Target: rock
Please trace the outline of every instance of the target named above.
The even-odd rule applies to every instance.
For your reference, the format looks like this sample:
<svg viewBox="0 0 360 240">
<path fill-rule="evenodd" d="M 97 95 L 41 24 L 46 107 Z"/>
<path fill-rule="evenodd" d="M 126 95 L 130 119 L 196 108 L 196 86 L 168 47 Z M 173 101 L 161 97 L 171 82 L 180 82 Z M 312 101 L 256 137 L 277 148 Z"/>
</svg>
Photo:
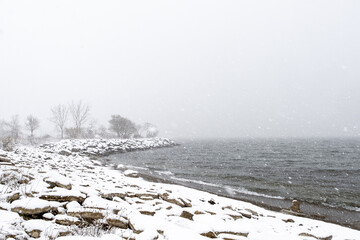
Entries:
<svg viewBox="0 0 360 240">
<path fill-rule="evenodd" d="M 244 217 L 251 219 L 251 214 L 248 213 L 244 211 L 240 211 L 239 213 Z"/>
<path fill-rule="evenodd" d="M 63 236 L 69 233 L 69 231 L 65 228 L 58 225 L 52 222 L 47 221 L 38 219 L 34 219 L 26 221 L 25 221 L 21 224 L 26 233 L 33 238 L 37 238 L 41 237 L 44 239 L 54 239 L 58 236 Z"/>
<path fill-rule="evenodd" d="M 28 232 L 29 236 L 31 236 L 33 238 L 40 238 L 41 234 L 41 231 L 39 230 L 33 230 L 30 232 Z"/>
<path fill-rule="evenodd" d="M 67 211 L 67 213 L 69 216 L 76 217 L 88 220 L 94 220 L 103 219 L 105 215 L 103 211 L 97 209 L 85 208 L 80 208 L 78 209 L 71 209 Z"/>
<path fill-rule="evenodd" d="M 203 236 L 210 238 L 217 238 L 217 234 L 216 236 L 215 233 L 210 231 L 211 232 L 201 233 L 202 237 Z"/>
<path fill-rule="evenodd" d="M 247 238 L 248 233 L 241 233 L 241 235 L 240 235 L 237 233 L 233 234 L 229 233 L 220 233 L 217 235 L 218 239 L 229 240 L 235 240 L 244 239 L 243 237 Z"/>
<path fill-rule="evenodd" d="M 139 234 L 143 232 L 143 230 L 137 230 L 133 224 L 132 225 L 131 221 L 129 221 L 129 226 L 132 231 L 136 234 Z"/>
<path fill-rule="evenodd" d="M 51 213 L 46 213 L 44 214 L 43 214 L 42 218 L 46 220 L 50 220 L 49 221 L 54 219 L 56 217 Z"/>
<path fill-rule="evenodd" d="M 0 166 L 13 166 L 15 165 L 11 162 L 0 162 Z"/>
<path fill-rule="evenodd" d="M 234 215 L 230 214 L 229 216 L 231 217 L 235 220 L 242 219 L 242 215 L 241 214 L 239 215 Z"/>
<path fill-rule="evenodd" d="M 72 154 L 70 151 L 63 149 L 58 152 L 60 155 L 69 156 Z"/>
<path fill-rule="evenodd" d="M 0 162 L 10 163 L 11 161 L 11 159 L 6 156 L 0 156 Z"/>
<path fill-rule="evenodd" d="M 188 201 L 183 200 L 185 199 L 179 198 L 171 198 L 170 196 L 167 192 L 165 193 L 164 193 L 160 195 L 161 199 L 170 203 L 172 203 L 184 208 L 185 207 L 192 207 L 191 203 Z"/>
<path fill-rule="evenodd" d="M 332 238 L 332 235 L 325 237 L 318 237 L 312 234 L 306 233 L 301 233 L 297 236 L 307 237 L 311 237 L 319 240 L 332 240 L 333 236 Z"/>
<path fill-rule="evenodd" d="M 23 223 L 22 224 L 23 227 L 25 231 L 30 237 L 35 238 L 40 238 L 42 230 L 43 230 L 43 220 L 30 220 Z"/>
<path fill-rule="evenodd" d="M 196 215 L 200 215 L 205 214 L 204 212 L 197 210 L 193 213 Z"/>
<path fill-rule="evenodd" d="M 101 193 L 101 197 L 106 199 L 111 200 L 115 197 L 118 197 L 123 199 L 127 196 L 126 192 L 119 190 L 121 191 L 117 191 L 116 190 L 112 191 L 108 191 Z"/>
<path fill-rule="evenodd" d="M 8 195 L 6 200 L 8 201 L 6 202 L 12 203 L 14 201 L 19 199 L 20 197 L 20 193 L 18 192 L 12 192 L 12 193 Z"/>
<path fill-rule="evenodd" d="M 207 213 L 211 215 L 216 215 L 216 213 L 209 211 L 204 211 Z"/>
<path fill-rule="evenodd" d="M 0 157 L 6 157 L 7 155 L 8 154 L 4 151 L 0 149 Z"/>
<path fill-rule="evenodd" d="M 213 200 L 215 199 L 210 199 L 208 202 L 209 204 L 214 205 L 217 203 Z"/>
<path fill-rule="evenodd" d="M 45 200 L 40 199 L 36 198 L 27 198 L 23 199 L 14 201 L 11 205 L 11 211 L 16 212 L 20 214 L 29 215 L 40 214 L 48 212 L 51 208 L 52 207 L 51 203 Z"/>
<path fill-rule="evenodd" d="M 44 182 L 48 183 L 49 184 L 51 188 L 57 187 L 64 188 L 68 190 L 70 190 L 72 189 L 72 185 L 70 180 L 66 177 L 62 175 L 55 172 L 54 173 L 50 173 L 52 174 L 48 177 L 44 178 Z"/>
<path fill-rule="evenodd" d="M 285 219 L 281 220 L 284 221 L 286 223 L 292 223 L 296 222 L 292 219 Z"/>
<path fill-rule="evenodd" d="M 292 204 L 290 207 L 290 211 L 297 212 L 297 213 L 301 213 L 300 206 L 300 202 L 298 200 L 294 200 L 293 199 Z"/>
<path fill-rule="evenodd" d="M 244 209 L 253 215 L 255 216 L 259 216 L 257 212 L 250 209 Z"/>
<path fill-rule="evenodd" d="M 153 211 L 140 210 L 139 212 L 144 215 L 154 216 L 155 214 L 155 212 Z"/>
<path fill-rule="evenodd" d="M 191 220 L 193 220 L 193 216 L 195 216 L 193 214 L 187 211 L 183 211 L 180 216 L 180 217 L 185 218 Z"/>
<path fill-rule="evenodd" d="M 201 235 L 209 238 L 218 238 L 219 235 L 224 235 L 222 234 L 231 235 L 247 237 L 250 234 L 247 232 L 243 232 L 245 233 L 239 232 L 222 231 L 220 232 L 213 232 L 209 231 L 211 232 L 202 233 Z"/>
<path fill-rule="evenodd" d="M 105 210 L 119 210 L 119 211 L 129 206 L 129 204 L 125 202 L 119 203 L 121 202 L 112 201 L 95 196 L 90 196 L 92 197 L 88 197 L 83 203 L 82 206 L 86 208 L 100 209 Z"/>
<path fill-rule="evenodd" d="M 75 201 L 81 203 L 85 200 L 86 197 L 87 196 L 78 191 L 72 190 L 66 190 L 62 188 L 58 188 L 60 189 L 54 189 L 54 191 L 45 193 L 39 196 L 41 197 L 39 198 L 50 201 L 64 202 L 68 202 Z"/>
<path fill-rule="evenodd" d="M 66 209 L 77 208 L 81 208 L 81 206 L 77 201 L 73 201 L 66 204 Z"/>
<path fill-rule="evenodd" d="M 78 225 L 82 222 L 76 217 L 73 217 L 65 215 L 60 214 L 55 216 L 55 223 L 62 225 L 68 226 L 73 225 Z"/>
<path fill-rule="evenodd" d="M 152 200 L 157 199 L 159 198 L 159 194 L 155 193 L 145 192 L 147 193 L 135 193 L 135 196 L 143 200 Z"/>
<path fill-rule="evenodd" d="M 125 172 L 124 170 L 124 175 L 128 177 L 136 178 L 140 177 L 138 175 L 138 172 L 136 171 L 130 170 L 126 170 Z"/>
<path fill-rule="evenodd" d="M 106 218 L 107 223 L 111 226 L 118 227 L 123 229 L 127 229 L 129 225 L 129 222 L 124 218 L 120 216 L 114 215 Z"/>
<path fill-rule="evenodd" d="M 183 203 L 185 206 L 186 207 L 190 207 L 188 208 L 192 207 L 191 201 L 188 199 L 179 198 Z"/>
</svg>

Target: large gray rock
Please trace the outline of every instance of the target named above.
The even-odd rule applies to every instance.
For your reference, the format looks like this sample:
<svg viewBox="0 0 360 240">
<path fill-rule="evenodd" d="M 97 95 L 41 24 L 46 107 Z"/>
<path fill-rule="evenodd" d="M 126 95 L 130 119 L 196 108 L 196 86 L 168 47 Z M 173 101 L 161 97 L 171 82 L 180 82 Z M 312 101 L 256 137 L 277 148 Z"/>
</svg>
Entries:
<svg viewBox="0 0 360 240">
<path fill-rule="evenodd" d="M 29 215 L 40 214 L 48 212 L 52 208 L 52 204 L 48 201 L 37 198 L 27 198 L 23 199 L 14 201 L 11 205 L 11 211 L 16 212 L 20 214 Z"/>
</svg>

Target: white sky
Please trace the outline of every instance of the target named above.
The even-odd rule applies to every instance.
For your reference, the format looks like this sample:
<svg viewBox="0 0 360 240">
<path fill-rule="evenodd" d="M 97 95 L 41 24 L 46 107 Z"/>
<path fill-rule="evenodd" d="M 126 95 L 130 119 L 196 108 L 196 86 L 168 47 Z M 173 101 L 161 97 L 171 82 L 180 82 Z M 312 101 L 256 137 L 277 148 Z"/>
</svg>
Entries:
<svg viewBox="0 0 360 240">
<path fill-rule="evenodd" d="M 43 132 L 53 130 L 48 120 L 51 106 L 81 100 L 91 105 L 93 118 L 100 124 L 106 124 L 111 114 L 120 114 L 138 123 L 151 122 L 158 125 L 162 136 L 175 137 L 295 137 L 318 136 L 360 136 L 360 1 L 355 0 L 267 1 L 194 0 L 190 1 L 96 1 L 92 0 L 32 1 L 0 0 L 0 119 L 7 119 L 18 113 L 23 121 L 29 113 L 41 118 Z"/>
</svg>

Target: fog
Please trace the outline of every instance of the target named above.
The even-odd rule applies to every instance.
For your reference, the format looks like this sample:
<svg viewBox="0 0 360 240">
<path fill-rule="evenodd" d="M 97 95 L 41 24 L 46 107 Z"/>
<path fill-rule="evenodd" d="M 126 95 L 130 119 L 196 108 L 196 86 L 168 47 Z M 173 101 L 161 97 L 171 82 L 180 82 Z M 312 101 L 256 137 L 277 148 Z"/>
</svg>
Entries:
<svg viewBox="0 0 360 240">
<path fill-rule="evenodd" d="M 23 122 L 28 114 L 33 114 L 41 119 L 41 132 L 54 132 L 49 120 L 51 106 L 81 100 L 91 105 L 91 116 L 99 124 L 107 124 L 111 114 L 120 114 L 138 123 L 151 122 L 158 126 L 161 136 L 177 138 L 306 137 L 343 137 L 360 135 L 360 1 L 209 1 L 92 1 L 26 1 L 0 0 L 0 119 L 5 120 L 18 113 Z"/>
</svg>

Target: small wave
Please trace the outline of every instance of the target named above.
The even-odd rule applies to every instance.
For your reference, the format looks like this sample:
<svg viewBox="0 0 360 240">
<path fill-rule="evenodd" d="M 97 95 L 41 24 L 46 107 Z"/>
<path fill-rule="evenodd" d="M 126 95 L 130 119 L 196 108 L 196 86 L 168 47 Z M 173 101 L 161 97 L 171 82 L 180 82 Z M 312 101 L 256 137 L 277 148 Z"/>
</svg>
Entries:
<svg viewBox="0 0 360 240">
<path fill-rule="evenodd" d="M 340 208 L 338 207 L 351 211 L 360 212 L 360 208 L 359 207 L 355 207 L 341 204 L 338 205 L 326 203 L 322 202 L 321 204 L 327 207 L 336 208 Z"/>
<path fill-rule="evenodd" d="M 189 182 L 198 184 L 203 185 L 215 187 L 221 187 L 221 185 L 214 184 L 201 181 L 197 180 L 184 179 L 184 178 L 171 177 L 171 179 L 183 182 Z"/>
<path fill-rule="evenodd" d="M 156 171 L 154 172 L 160 175 L 173 176 L 174 174 L 170 171 Z"/>
<path fill-rule="evenodd" d="M 258 196 L 269 198 L 276 199 L 286 199 L 283 197 L 277 196 L 273 196 L 265 194 L 255 192 L 248 190 L 244 188 L 239 188 L 237 189 L 232 189 L 235 191 L 239 193 L 245 194 L 249 195 Z"/>
<path fill-rule="evenodd" d="M 142 167 L 138 167 L 130 165 L 126 165 L 127 168 L 131 169 L 146 170 L 150 170 L 148 168 Z"/>
</svg>

